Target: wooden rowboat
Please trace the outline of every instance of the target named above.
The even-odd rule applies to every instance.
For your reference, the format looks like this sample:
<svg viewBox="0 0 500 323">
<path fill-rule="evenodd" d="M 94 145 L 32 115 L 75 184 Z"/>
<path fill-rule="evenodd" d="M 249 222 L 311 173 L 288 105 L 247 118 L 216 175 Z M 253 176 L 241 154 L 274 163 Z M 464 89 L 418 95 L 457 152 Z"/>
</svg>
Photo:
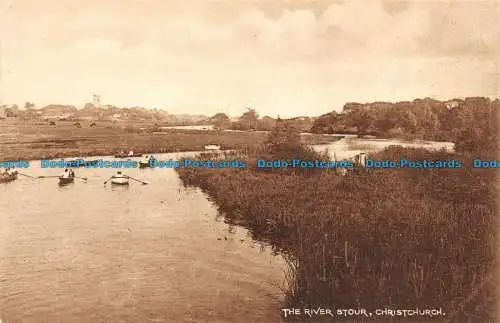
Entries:
<svg viewBox="0 0 500 323">
<path fill-rule="evenodd" d="M 139 160 L 139 168 L 146 168 L 150 167 L 150 162 L 155 159 L 153 157 L 149 157 L 149 158 L 141 160 L 140 162 Z"/>
<path fill-rule="evenodd" d="M 19 174 L 15 173 L 13 174 L 1 174 L 0 177 L 0 183 L 5 183 L 13 181 L 17 179 L 18 175 Z"/>
<path fill-rule="evenodd" d="M 204 148 L 206 150 L 220 150 L 221 146 L 217 145 L 205 145 Z"/>
<path fill-rule="evenodd" d="M 124 176 L 120 177 L 112 177 L 111 182 L 111 184 L 116 185 L 129 185 L 129 178 Z"/>
<path fill-rule="evenodd" d="M 66 177 L 68 178 L 63 177 L 59 177 L 59 185 L 64 186 L 62 185 L 67 185 L 71 183 L 74 183 L 74 177 Z"/>
</svg>

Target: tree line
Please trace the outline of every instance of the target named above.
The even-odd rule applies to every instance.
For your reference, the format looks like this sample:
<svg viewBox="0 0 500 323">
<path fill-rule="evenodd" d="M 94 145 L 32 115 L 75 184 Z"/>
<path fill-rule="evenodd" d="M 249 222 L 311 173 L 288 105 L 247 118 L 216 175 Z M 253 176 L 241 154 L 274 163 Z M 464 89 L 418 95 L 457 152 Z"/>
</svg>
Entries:
<svg viewBox="0 0 500 323">
<path fill-rule="evenodd" d="M 249 130 L 261 130 L 270 131 L 274 129 L 277 121 L 284 121 L 289 127 L 300 131 L 321 134 L 356 134 L 360 136 L 372 135 L 381 138 L 394 138 L 417 139 L 455 142 L 457 151 L 462 152 L 478 153 L 492 155 L 498 151 L 498 131 L 500 99 L 493 100 L 483 97 L 469 97 L 464 99 L 456 99 L 445 101 L 441 101 L 428 98 L 393 103 L 389 102 L 359 103 L 346 103 L 341 112 L 333 111 L 315 118 L 302 117 L 283 120 L 279 118 L 275 119 L 268 116 L 261 118 L 255 109 L 249 109 L 241 115 L 237 121 L 231 122 L 230 118 L 224 113 L 218 113 L 208 120 L 218 129 Z"/>
</svg>

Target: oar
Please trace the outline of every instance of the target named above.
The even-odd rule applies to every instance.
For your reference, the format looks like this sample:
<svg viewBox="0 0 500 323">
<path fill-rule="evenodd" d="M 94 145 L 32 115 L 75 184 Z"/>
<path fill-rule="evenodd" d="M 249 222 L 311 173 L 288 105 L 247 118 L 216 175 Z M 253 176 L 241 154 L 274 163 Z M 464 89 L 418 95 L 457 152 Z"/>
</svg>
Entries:
<svg viewBox="0 0 500 323">
<path fill-rule="evenodd" d="M 58 178 L 61 176 L 38 176 L 38 178 Z"/>
<path fill-rule="evenodd" d="M 134 178 L 127 175 L 126 174 L 127 177 L 143 184 L 143 185 L 147 185 L 149 183 L 145 182 L 144 182 Z"/>
<path fill-rule="evenodd" d="M 81 179 L 85 181 L 87 181 L 88 178 L 82 177 L 73 177 L 76 178 Z"/>
<path fill-rule="evenodd" d="M 114 177 L 110 177 L 109 179 L 104 182 L 104 185 L 113 178 Z"/>
<path fill-rule="evenodd" d="M 25 176 L 30 178 L 37 179 L 37 177 L 35 177 L 28 175 L 18 172 L 19 175 Z"/>
</svg>

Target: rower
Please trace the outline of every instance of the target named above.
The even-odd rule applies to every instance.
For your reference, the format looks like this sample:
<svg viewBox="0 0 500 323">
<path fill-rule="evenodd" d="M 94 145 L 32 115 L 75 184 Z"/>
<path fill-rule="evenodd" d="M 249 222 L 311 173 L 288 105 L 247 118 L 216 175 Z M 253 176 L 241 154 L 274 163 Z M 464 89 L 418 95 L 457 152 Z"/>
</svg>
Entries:
<svg viewBox="0 0 500 323">
<path fill-rule="evenodd" d="M 71 169 L 69 169 L 69 177 L 74 177 L 75 175 L 73 170 Z"/>
<path fill-rule="evenodd" d="M 68 169 L 66 168 L 64 172 L 62 173 L 60 177 L 63 178 L 68 178 L 70 177 L 69 173 L 70 174 Z"/>
<path fill-rule="evenodd" d="M 118 170 L 116 173 L 116 175 L 113 175 L 113 178 L 123 178 L 127 177 L 126 175 L 122 174 L 122 172 Z"/>
<path fill-rule="evenodd" d="M 131 149 L 131 151 L 129 151 L 128 156 L 131 157 L 135 154 L 134 153 Z"/>
</svg>

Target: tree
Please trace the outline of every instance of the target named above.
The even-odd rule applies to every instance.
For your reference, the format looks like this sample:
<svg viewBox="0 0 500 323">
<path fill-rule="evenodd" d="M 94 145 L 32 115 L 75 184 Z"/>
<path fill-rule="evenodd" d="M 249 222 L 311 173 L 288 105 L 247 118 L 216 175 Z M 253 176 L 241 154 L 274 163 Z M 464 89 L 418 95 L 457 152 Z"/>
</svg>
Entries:
<svg viewBox="0 0 500 323">
<path fill-rule="evenodd" d="M 347 122 L 347 126 L 356 126 L 358 135 L 364 135 L 368 129 L 373 125 L 374 117 L 375 117 L 373 112 L 369 106 L 358 104 L 350 103 L 345 105 L 343 111 L 348 114 Z"/>
<path fill-rule="evenodd" d="M 456 139 L 456 150 L 460 152 L 466 152 L 475 154 L 480 157 L 486 158 L 487 156 L 493 158 L 498 158 L 499 143 L 498 138 L 498 128 L 500 108 L 500 101 L 496 100 L 492 102 L 486 98 L 467 98 L 464 103 L 459 106 L 455 111 L 454 122 L 454 128 L 453 132 Z"/>
<path fill-rule="evenodd" d="M 243 128 L 243 130 L 255 129 L 256 128 L 259 116 L 256 111 L 256 110 L 251 108 L 247 108 L 248 112 L 247 110 L 239 119 Z"/>
<path fill-rule="evenodd" d="M 268 116 L 264 116 L 261 120 L 258 121 L 257 129 L 259 130 L 266 131 L 272 131 L 276 124 L 276 120 Z"/>
<path fill-rule="evenodd" d="M 35 104 L 31 102 L 25 102 L 24 108 L 27 110 L 32 109 L 35 107 Z"/>
<path fill-rule="evenodd" d="M 265 149 L 269 157 L 280 160 L 287 160 L 296 158 L 299 159 L 314 159 L 315 153 L 311 148 L 302 143 L 299 131 L 291 127 L 287 122 L 281 120 L 276 122 L 276 126 L 274 128 L 269 134 L 264 143 L 266 149 Z"/>
<path fill-rule="evenodd" d="M 15 104 L 10 107 L 5 109 L 4 112 L 5 116 L 8 117 L 18 117 L 20 112 L 19 107 Z"/>
<path fill-rule="evenodd" d="M 320 116 L 314 121 L 310 131 L 313 133 L 333 133 L 333 126 L 336 120 L 337 114 L 337 112 L 333 111 L 330 113 L 328 113 Z"/>
<path fill-rule="evenodd" d="M 231 126 L 231 122 L 229 117 L 224 113 L 216 113 L 211 119 L 212 123 L 213 121 L 214 128 L 219 129 L 226 129 L 230 127 Z"/>
</svg>

